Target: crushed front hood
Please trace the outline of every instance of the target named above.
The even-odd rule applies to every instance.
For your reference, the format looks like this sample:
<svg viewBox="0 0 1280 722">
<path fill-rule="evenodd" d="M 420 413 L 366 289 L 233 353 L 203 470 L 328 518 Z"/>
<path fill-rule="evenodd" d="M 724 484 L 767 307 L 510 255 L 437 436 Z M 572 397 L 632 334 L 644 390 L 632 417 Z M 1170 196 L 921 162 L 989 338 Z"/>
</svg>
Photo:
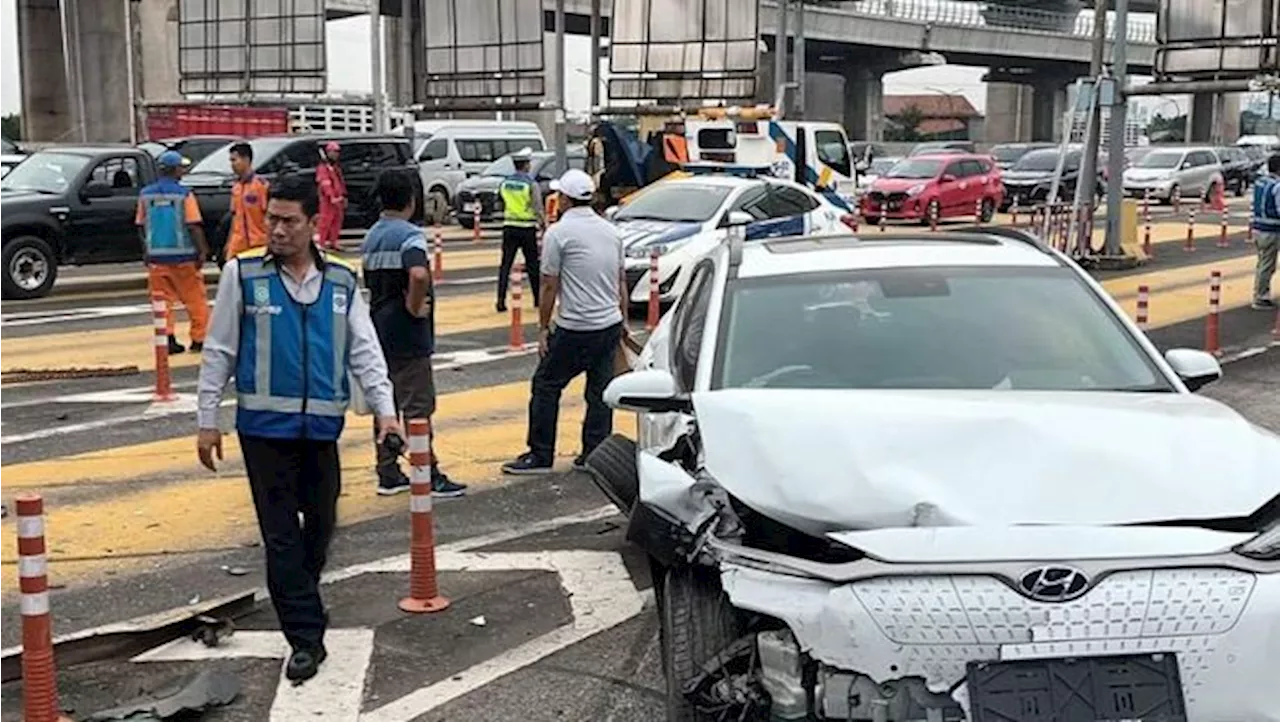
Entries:
<svg viewBox="0 0 1280 722">
<path fill-rule="evenodd" d="M 1205 519 L 1248 515 L 1280 492 L 1280 437 L 1254 427 L 1225 405 L 1193 395 L 1092 392 L 948 391 L 856 391 L 735 389 L 698 393 L 693 397 L 708 470 L 729 492 L 759 512 L 809 533 L 911 526 L 1107 525 L 1182 519 Z"/>
</svg>

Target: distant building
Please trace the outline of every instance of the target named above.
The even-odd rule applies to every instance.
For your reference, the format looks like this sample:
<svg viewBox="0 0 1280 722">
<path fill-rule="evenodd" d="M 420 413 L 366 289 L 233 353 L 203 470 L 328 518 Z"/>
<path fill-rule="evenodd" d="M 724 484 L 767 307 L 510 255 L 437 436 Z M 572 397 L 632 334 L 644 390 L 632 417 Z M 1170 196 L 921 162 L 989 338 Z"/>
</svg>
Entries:
<svg viewBox="0 0 1280 722">
<path fill-rule="evenodd" d="M 883 100 L 884 115 L 889 126 L 901 125 L 900 118 L 910 113 L 909 108 L 916 108 L 923 119 L 913 128 L 922 140 L 969 140 L 982 138 L 984 117 L 963 95 L 919 94 L 915 95 L 884 95 Z"/>
</svg>

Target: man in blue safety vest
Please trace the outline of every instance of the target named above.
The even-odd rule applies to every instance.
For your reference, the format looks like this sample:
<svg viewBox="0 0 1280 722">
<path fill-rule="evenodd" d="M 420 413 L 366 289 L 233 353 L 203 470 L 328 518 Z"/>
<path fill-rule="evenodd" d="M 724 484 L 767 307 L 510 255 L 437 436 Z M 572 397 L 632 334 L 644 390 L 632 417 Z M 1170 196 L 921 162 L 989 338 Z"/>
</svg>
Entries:
<svg viewBox="0 0 1280 722">
<path fill-rule="evenodd" d="M 1252 306 L 1256 310 L 1276 310 L 1277 304 L 1271 297 L 1271 283 L 1277 268 L 1277 257 L 1280 250 L 1280 153 L 1272 153 L 1268 160 L 1268 176 L 1255 185 L 1253 203 L 1253 229 L 1255 233 L 1257 260 Z"/>
<path fill-rule="evenodd" d="M 382 350 L 351 265 L 317 249 L 313 243 L 320 203 L 314 181 L 286 175 L 272 185 L 265 213 L 268 246 L 245 251 L 224 264 L 199 376 L 198 455 L 203 465 L 216 472 L 214 456 L 222 460 L 222 433 L 218 425 L 222 391 L 233 374 L 238 394 L 235 421 L 264 546 L 268 587 L 283 633 L 292 649 L 285 675 L 297 683 L 314 676 L 325 657 L 324 634 L 328 620 L 319 591 L 319 580 L 335 525 L 340 476 L 337 441 L 343 429 L 349 397 L 348 372 L 355 375 L 377 417 L 380 444 L 390 435 L 401 436 Z"/>
<path fill-rule="evenodd" d="M 521 252 L 526 268 L 526 277 L 530 279 L 534 305 L 538 306 L 540 290 L 538 283 L 539 273 L 538 229 L 545 226 L 543 202 L 540 190 L 536 180 L 530 173 L 532 150 L 527 147 L 511 155 L 516 171 L 502 181 L 499 191 L 503 206 L 502 252 L 498 281 L 496 309 L 501 313 L 507 310 L 506 301 L 511 270 L 517 250 Z"/>
</svg>

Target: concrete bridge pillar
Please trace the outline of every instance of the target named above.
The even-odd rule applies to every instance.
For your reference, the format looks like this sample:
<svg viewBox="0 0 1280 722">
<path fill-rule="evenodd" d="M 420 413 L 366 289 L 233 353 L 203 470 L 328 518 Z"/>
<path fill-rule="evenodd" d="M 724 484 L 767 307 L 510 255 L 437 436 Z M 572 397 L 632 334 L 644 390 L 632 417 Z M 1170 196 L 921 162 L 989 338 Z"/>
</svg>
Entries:
<svg viewBox="0 0 1280 722">
<path fill-rule="evenodd" d="M 1240 129 L 1239 118 L 1239 96 L 1234 94 L 1197 93 L 1192 95 L 1189 123 L 1190 133 L 1188 141 L 1197 143 L 1230 144 L 1239 136 Z"/>
<path fill-rule="evenodd" d="M 1070 81 L 1056 76 L 1036 78 L 1032 83 L 1031 124 L 1031 141 L 1059 141 L 1063 130 L 1062 123 L 1068 102 L 1067 87 Z"/>
<path fill-rule="evenodd" d="M 991 143 L 1020 142 L 1029 142 L 1032 137 L 1032 111 L 1034 100 L 1034 91 L 1031 86 L 1012 82 L 987 82 L 986 120 L 986 140 Z"/>
<path fill-rule="evenodd" d="M 20 80 L 23 115 L 22 119 L 24 140 L 51 142 L 71 139 L 74 124 L 67 90 L 61 16 L 59 0 L 19 0 L 17 4 L 17 22 L 20 47 Z"/>
<path fill-rule="evenodd" d="M 844 74 L 843 105 L 844 125 L 851 140 L 883 141 L 884 133 L 883 94 L 884 96 L 883 77 L 885 71 L 874 67 L 859 65 L 848 67 Z"/>
</svg>

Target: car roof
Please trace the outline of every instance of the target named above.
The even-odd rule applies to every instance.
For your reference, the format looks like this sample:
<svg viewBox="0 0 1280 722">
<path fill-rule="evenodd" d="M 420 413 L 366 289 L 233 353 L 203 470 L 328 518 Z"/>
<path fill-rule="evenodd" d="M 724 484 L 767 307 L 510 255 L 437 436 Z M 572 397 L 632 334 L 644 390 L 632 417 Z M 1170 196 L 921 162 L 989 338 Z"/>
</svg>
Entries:
<svg viewBox="0 0 1280 722">
<path fill-rule="evenodd" d="M 98 144 L 96 145 L 67 145 L 49 146 L 40 150 L 44 151 L 80 155 L 94 155 L 126 151 L 132 151 L 140 153 L 147 152 L 135 146 L 128 144 Z"/>
<path fill-rule="evenodd" d="M 927 231 L 910 234 L 887 236 L 874 235 L 860 236 L 849 234 L 796 237 L 744 243 L 742 259 L 737 272 L 740 279 L 866 269 L 918 267 L 1010 267 L 1047 268 L 1061 265 L 1060 260 L 1034 238 L 1021 232 L 975 228 L 970 230 L 939 233 Z"/>
<path fill-rule="evenodd" d="M 734 188 L 741 187 L 761 182 L 786 182 L 781 179 L 763 176 L 753 177 L 745 177 L 722 174 L 698 174 L 685 177 L 662 179 L 660 182 L 699 185 L 720 186 Z"/>
</svg>

